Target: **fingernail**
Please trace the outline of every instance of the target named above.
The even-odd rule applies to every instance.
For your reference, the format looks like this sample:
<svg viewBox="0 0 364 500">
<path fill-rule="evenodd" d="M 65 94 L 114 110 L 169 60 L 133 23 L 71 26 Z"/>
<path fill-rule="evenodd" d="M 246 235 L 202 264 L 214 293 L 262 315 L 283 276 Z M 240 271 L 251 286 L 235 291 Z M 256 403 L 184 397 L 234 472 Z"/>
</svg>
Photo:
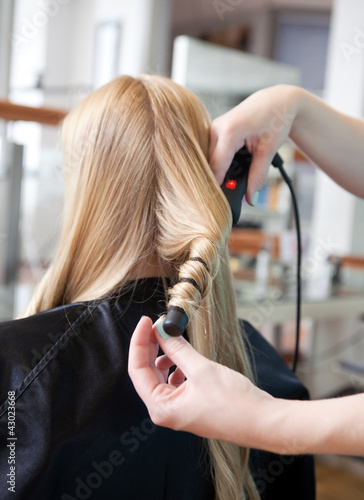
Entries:
<svg viewBox="0 0 364 500">
<path fill-rule="evenodd" d="M 261 192 L 257 191 L 253 194 L 252 199 L 252 205 L 255 206 L 256 206 L 259 200 L 259 197 L 260 193 Z"/>
<path fill-rule="evenodd" d="M 164 331 L 163 326 L 164 319 L 166 318 L 166 315 L 165 315 L 161 317 L 154 323 L 156 330 L 161 337 L 165 339 L 170 339 L 171 337 Z"/>
</svg>

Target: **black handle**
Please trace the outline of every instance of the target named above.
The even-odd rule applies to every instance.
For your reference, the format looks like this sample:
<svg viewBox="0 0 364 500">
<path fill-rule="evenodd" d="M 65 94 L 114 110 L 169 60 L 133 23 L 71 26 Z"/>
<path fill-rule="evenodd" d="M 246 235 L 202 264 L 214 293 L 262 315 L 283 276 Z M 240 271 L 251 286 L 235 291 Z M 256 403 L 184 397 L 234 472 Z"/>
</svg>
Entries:
<svg viewBox="0 0 364 500">
<path fill-rule="evenodd" d="M 231 208 L 233 221 L 233 226 L 235 226 L 239 220 L 240 216 L 243 197 L 244 197 L 246 192 L 250 165 L 252 160 L 252 156 L 245 146 L 236 153 L 223 181 L 221 188 L 227 199 Z"/>
</svg>

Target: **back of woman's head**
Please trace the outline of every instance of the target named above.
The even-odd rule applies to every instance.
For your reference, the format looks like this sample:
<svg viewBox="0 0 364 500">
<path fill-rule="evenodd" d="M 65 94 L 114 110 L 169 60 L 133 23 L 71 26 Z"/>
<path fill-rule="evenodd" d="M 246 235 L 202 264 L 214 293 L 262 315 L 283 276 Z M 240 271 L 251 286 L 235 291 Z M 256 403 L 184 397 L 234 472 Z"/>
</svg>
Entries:
<svg viewBox="0 0 364 500">
<path fill-rule="evenodd" d="M 209 119 L 206 110 L 196 96 L 167 78 L 143 75 L 136 79 L 128 76 L 119 77 L 91 94 L 65 118 L 63 126 L 63 143 L 65 159 L 65 204 L 62 236 L 54 262 L 38 287 L 26 313 L 31 314 L 67 303 L 96 299 L 121 292 L 130 281 L 144 276 L 148 269 L 158 269 L 172 280 L 168 294 L 167 304 L 183 307 L 189 317 L 188 334 L 191 342 L 204 355 L 248 375 L 249 369 L 238 326 L 226 245 L 231 225 L 230 208 L 208 165 Z M 247 467 L 247 452 L 231 444 L 209 441 L 218 499 L 258 498 Z"/>
</svg>

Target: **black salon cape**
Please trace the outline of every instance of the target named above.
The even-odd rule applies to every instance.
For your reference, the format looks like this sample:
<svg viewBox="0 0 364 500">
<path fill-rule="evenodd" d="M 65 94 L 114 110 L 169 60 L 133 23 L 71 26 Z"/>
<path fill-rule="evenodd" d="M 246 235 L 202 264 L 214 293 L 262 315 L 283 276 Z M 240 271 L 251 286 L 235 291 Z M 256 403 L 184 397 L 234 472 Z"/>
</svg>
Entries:
<svg viewBox="0 0 364 500">
<path fill-rule="evenodd" d="M 103 500 L 123 499 L 128 500 L 212 500 L 214 496 L 213 484 L 209 474 L 208 459 L 202 439 L 188 433 L 174 431 L 156 426 L 151 422 L 146 408 L 137 394 L 127 373 L 128 349 L 131 335 L 142 314 L 150 316 L 154 320 L 164 311 L 161 280 L 150 278 L 135 282 L 134 292 L 117 299 L 77 304 L 57 308 L 28 318 L 0 324 L 0 499 L 67 500 L 80 499 Z M 289 500 L 314 499 L 313 461 L 310 457 L 280 457 L 274 454 L 253 451 L 251 461 L 252 473 L 263 499 Z M 273 349 L 249 324 L 245 324 L 250 354 L 254 357 L 259 386 L 274 395 L 286 398 L 307 398 L 307 393 Z M 15 429 L 13 415 L 7 412 L 7 391 L 15 391 Z M 15 452 L 15 478 L 12 467 Z"/>
</svg>

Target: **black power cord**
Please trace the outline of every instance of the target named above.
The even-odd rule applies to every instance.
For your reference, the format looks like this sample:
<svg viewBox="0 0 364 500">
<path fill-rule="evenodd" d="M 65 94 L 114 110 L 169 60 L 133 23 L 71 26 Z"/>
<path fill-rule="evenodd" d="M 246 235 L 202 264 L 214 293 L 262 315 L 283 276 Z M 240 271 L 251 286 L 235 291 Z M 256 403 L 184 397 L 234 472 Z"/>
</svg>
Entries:
<svg viewBox="0 0 364 500">
<path fill-rule="evenodd" d="M 283 166 L 283 160 L 277 153 L 272 162 L 273 166 L 279 169 L 282 176 L 289 188 L 292 197 L 294 212 L 296 226 L 297 240 L 297 287 L 296 310 L 296 335 L 295 348 L 292 369 L 295 373 L 297 365 L 299 353 L 300 330 L 301 312 L 301 263 L 302 255 L 301 232 L 299 212 L 297 200 L 293 187 L 292 181 L 286 172 Z"/>
<path fill-rule="evenodd" d="M 252 156 L 245 146 L 236 153 L 232 162 L 227 172 L 221 188 L 229 203 L 232 213 L 233 226 L 238 222 L 240 215 L 243 197 L 246 191 L 249 171 L 252 160 Z M 298 360 L 299 350 L 299 341 L 301 310 L 301 233 L 298 206 L 291 179 L 289 177 L 283 167 L 283 160 L 277 153 L 272 161 L 272 165 L 280 170 L 282 176 L 289 188 L 292 196 L 296 223 L 297 235 L 297 302 L 296 325 L 296 340 L 292 371 L 295 372 Z M 177 336 L 182 335 L 188 322 L 188 318 L 185 311 L 179 307 L 174 306 L 169 308 L 166 318 L 163 325 L 164 330 L 171 336 Z"/>
</svg>

